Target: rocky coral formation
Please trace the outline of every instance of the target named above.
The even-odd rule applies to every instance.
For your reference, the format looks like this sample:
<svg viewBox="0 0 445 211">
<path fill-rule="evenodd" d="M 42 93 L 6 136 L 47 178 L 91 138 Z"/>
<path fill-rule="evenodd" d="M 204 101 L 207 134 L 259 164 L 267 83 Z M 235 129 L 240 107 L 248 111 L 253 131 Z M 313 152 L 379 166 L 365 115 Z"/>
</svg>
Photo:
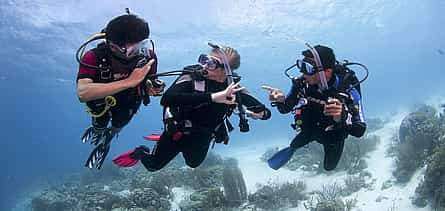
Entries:
<svg viewBox="0 0 445 211">
<path fill-rule="evenodd" d="M 426 169 L 423 182 L 416 188 L 416 195 L 412 203 L 418 206 L 423 207 L 427 205 L 427 201 L 431 202 L 433 208 L 437 210 L 445 210 L 445 144 L 443 144 L 436 148 L 434 153 L 431 157 L 431 159 Z"/>
<path fill-rule="evenodd" d="M 225 162 L 223 173 L 223 180 L 224 192 L 225 198 L 229 206 L 239 206 L 247 200 L 247 188 L 242 174 L 241 169 L 239 169 L 237 161 L 234 159 L 230 159 Z"/>
<path fill-rule="evenodd" d="M 355 199 L 347 200 L 342 200 L 341 197 L 343 195 L 344 187 L 335 183 L 323 186 L 322 190 L 313 192 L 311 199 L 307 201 L 304 205 L 307 210 L 316 211 L 348 211 L 352 210 L 357 202 Z"/>
<path fill-rule="evenodd" d="M 32 199 L 31 204 L 33 210 L 57 211 L 64 210 L 73 210 L 73 208 L 78 202 L 77 198 L 74 197 L 69 194 L 57 191 L 44 190 L 39 196 L 38 196 Z"/>
<path fill-rule="evenodd" d="M 249 194 L 248 199 L 249 203 L 254 207 L 266 210 L 279 210 L 288 207 L 297 207 L 301 201 L 306 199 L 306 192 L 305 194 L 306 185 L 302 182 L 292 182 L 294 183 L 275 184 L 259 185 L 258 189 L 254 194 Z"/>
<path fill-rule="evenodd" d="M 424 165 L 428 157 L 431 155 L 432 151 L 439 141 L 442 131 L 439 121 L 435 114 L 436 114 L 435 110 L 427 106 L 423 106 L 416 111 L 411 113 L 404 118 L 399 129 L 399 137 L 398 142 L 395 143 L 395 152 L 396 168 L 393 173 L 399 182 L 403 183 L 409 181 L 413 173 L 420 167 Z"/>
<path fill-rule="evenodd" d="M 51 188 L 43 192 L 34 198 L 31 205 L 32 209 L 36 211 L 67 210 L 111 210 L 115 211 L 160 210 L 169 210 L 171 206 L 172 188 L 184 186 L 196 190 L 188 199 L 181 202 L 179 206 L 185 210 L 226 210 L 233 206 L 236 210 L 247 198 L 247 192 L 242 173 L 235 159 L 224 160 L 220 156 L 210 153 L 208 157 L 200 167 L 193 169 L 186 167 L 180 158 L 174 160 L 171 165 L 158 172 L 148 172 L 141 167 L 128 168 L 124 170 L 106 165 L 107 169 L 96 173 L 100 176 L 96 180 L 92 179 L 92 171 L 87 171 L 78 177 L 78 183 L 68 181 L 66 185 Z"/>
<path fill-rule="evenodd" d="M 197 210 L 195 211 L 202 210 L 226 210 L 226 201 L 223 193 L 220 189 L 216 188 L 211 188 L 213 189 L 205 189 L 197 191 L 191 194 L 189 198 L 180 202 L 180 206 L 181 210 Z"/>
</svg>

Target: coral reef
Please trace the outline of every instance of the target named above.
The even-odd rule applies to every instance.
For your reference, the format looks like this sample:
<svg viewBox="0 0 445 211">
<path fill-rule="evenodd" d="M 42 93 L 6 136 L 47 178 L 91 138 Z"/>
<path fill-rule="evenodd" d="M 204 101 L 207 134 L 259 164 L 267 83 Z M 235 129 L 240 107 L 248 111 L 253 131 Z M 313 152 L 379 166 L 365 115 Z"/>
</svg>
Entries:
<svg viewBox="0 0 445 211">
<path fill-rule="evenodd" d="M 306 185 L 302 182 L 292 182 L 294 183 L 275 184 L 271 183 L 264 185 L 259 185 L 258 189 L 254 194 L 249 194 L 248 198 L 249 204 L 253 205 L 258 208 L 268 210 L 278 210 L 289 207 L 296 207 L 301 201 L 306 199 L 306 192 L 305 194 Z"/>
<path fill-rule="evenodd" d="M 442 131 L 439 123 L 439 119 L 436 117 L 434 108 L 431 108 L 427 106 L 422 106 L 422 107 L 411 113 L 403 119 L 399 129 L 399 138 L 395 145 L 395 153 L 396 168 L 393 174 L 397 179 L 398 182 L 404 183 L 408 181 L 416 170 L 423 166 L 439 141 Z"/>
<path fill-rule="evenodd" d="M 242 173 L 238 166 L 237 159 L 224 159 L 210 152 L 208 157 L 200 167 L 193 169 L 186 167 L 180 158 L 174 160 L 169 166 L 158 172 L 148 172 L 141 167 L 128 168 L 124 170 L 111 166 L 105 166 L 100 172 L 85 171 L 77 178 L 79 182 L 68 181 L 64 184 L 50 188 L 42 192 L 32 199 L 31 206 L 34 211 L 85 210 L 102 210 L 125 211 L 154 210 L 159 211 L 170 210 L 171 206 L 172 192 L 172 187 L 189 187 L 195 190 L 188 199 L 181 201 L 179 206 L 184 210 L 227 210 L 232 207 L 236 209 L 247 200 L 247 192 Z M 96 179 L 92 179 L 95 172 L 98 175 Z"/>
<path fill-rule="evenodd" d="M 435 151 L 430 160 L 426 169 L 423 182 L 416 188 L 416 196 L 413 201 L 413 204 L 422 207 L 426 206 L 428 200 L 431 202 L 433 208 L 437 210 L 445 210 L 445 144 L 442 144 L 433 151 Z"/>
<path fill-rule="evenodd" d="M 336 183 L 329 185 L 324 185 L 322 190 L 311 193 L 313 195 L 308 202 L 304 204 L 305 208 L 312 211 L 348 211 L 352 210 L 357 202 L 356 199 L 346 200 L 342 200 L 341 197 L 343 194 L 344 188 Z"/>
<path fill-rule="evenodd" d="M 241 169 L 239 169 L 237 161 L 234 159 L 229 159 L 225 162 L 222 176 L 223 174 L 223 180 L 224 192 L 225 198 L 229 206 L 239 206 L 247 200 L 247 188 L 242 174 Z"/>
</svg>

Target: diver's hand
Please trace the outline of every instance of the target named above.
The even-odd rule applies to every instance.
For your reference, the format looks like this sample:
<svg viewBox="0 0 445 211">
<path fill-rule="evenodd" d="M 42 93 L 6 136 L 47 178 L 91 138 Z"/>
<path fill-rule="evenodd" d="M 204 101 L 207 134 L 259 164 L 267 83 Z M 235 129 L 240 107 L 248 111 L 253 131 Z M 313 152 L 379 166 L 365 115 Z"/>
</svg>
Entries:
<svg viewBox="0 0 445 211">
<path fill-rule="evenodd" d="M 150 70 L 152 65 L 155 61 L 154 59 L 151 59 L 147 64 L 140 68 L 135 68 L 128 78 L 125 79 L 127 84 L 129 88 L 135 87 L 141 83 L 144 79 L 147 74 Z"/>
<path fill-rule="evenodd" d="M 324 112 L 323 110 L 324 115 L 328 116 L 332 116 L 335 122 L 339 123 L 341 120 L 342 113 L 343 109 L 343 105 L 340 101 L 340 100 L 333 98 L 329 98 L 326 105 L 324 107 Z"/>
<path fill-rule="evenodd" d="M 247 109 L 246 108 L 245 113 L 246 115 L 251 118 L 256 119 L 262 119 L 264 116 L 265 112 L 263 111 L 256 113 Z"/>
<path fill-rule="evenodd" d="M 235 93 L 236 93 L 244 89 L 244 87 L 239 87 L 239 82 L 235 84 L 233 82 L 224 90 L 219 92 L 213 93 L 211 95 L 212 102 L 218 103 L 222 103 L 230 105 L 235 104 L 236 104 L 236 97 Z"/>
<path fill-rule="evenodd" d="M 158 96 L 162 95 L 161 93 L 163 92 L 166 85 L 165 82 L 159 79 L 154 79 L 156 80 L 147 80 L 146 83 L 147 93 L 151 96 Z"/>
<path fill-rule="evenodd" d="M 285 100 L 285 96 L 283 92 L 280 89 L 264 85 L 260 88 L 270 91 L 269 96 L 269 100 L 273 102 L 278 102 L 283 103 Z"/>
</svg>

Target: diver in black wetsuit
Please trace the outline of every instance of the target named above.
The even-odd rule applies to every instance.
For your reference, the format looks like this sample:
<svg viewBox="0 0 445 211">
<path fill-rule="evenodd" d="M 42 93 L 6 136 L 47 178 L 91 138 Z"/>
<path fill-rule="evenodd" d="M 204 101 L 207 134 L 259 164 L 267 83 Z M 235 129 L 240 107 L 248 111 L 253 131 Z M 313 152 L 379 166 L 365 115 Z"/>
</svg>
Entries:
<svg viewBox="0 0 445 211">
<path fill-rule="evenodd" d="M 297 65 L 304 76 L 292 79 L 292 88 L 286 97 L 281 90 L 267 86 L 262 87 L 270 92 L 269 98 L 277 107 L 279 113 L 288 113 L 295 110 L 295 120 L 294 129 L 298 126 L 301 130 L 292 141 L 289 147 L 282 150 L 269 159 L 269 166 L 274 169 L 278 169 L 287 162 L 295 151 L 313 141 L 316 141 L 323 145 L 325 154 L 324 163 L 325 170 L 333 170 L 337 165 L 343 152 L 344 142 L 348 135 L 360 137 L 365 133 L 366 128 L 366 124 L 363 113 L 360 90 L 355 75 L 346 76 L 340 69 L 342 65 L 336 65 L 336 61 L 334 53 L 332 49 L 328 47 L 319 45 L 302 52 L 304 58 L 301 60 L 297 60 Z M 355 79 L 353 83 L 350 79 Z"/>
<path fill-rule="evenodd" d="M 271 112 L 263 104 L 250 95 L 236 83 L 227 84 L 227 65 L 231 69 L 237 69 L 240 64 L 240 57 L 238 53 L 235 49 L 228 47 L 223 47 L 218 50 L 214 49 L 207 55 L 200 55 L 199 62 L 203 65 L 206 72 L 206 77 L 198 78 L 191 74 L 186 74 L 179 77 L 170 88 L 166 91 L 161 99 L 161 105 L 164 106 L 164 118 L 165 128 L 151 154 L 146 146 L 140 146 L 129 152 L 116 157 L 113 161 L 117 165 L 125 167 L 135 165 L 139 159 L 148 171 L 155 171 L 161 169 L 166 165 L 181 151 L 187 165 L 193 168 L 197 167 L 202 163 L 206 156 L 210 145 L 213 139 L 217 143 L 223 142 L 227 143 L 228 139 L 227 128 L 232 127 L 225 121 L 230 115 L 237 103 L 240 103 L 246 107 L 245 114 L 254 119 L 260 119 L 265 120 L 270 118 Z M 228 62 L 225 68 L 224 61 Z M 225 55 L 220 55 L 222 51 Z"/>
</svg>

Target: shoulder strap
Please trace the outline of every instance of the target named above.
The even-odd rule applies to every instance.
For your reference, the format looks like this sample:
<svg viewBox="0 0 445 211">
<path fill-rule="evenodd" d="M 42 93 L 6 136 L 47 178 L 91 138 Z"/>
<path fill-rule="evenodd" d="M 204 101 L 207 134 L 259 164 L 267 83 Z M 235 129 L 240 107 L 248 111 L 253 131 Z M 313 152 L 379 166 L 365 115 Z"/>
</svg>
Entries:
<svg viewBox="0 0 445 211">
<path fill-rule="evenodd" d="M 340 80 L 339 87 L 337 88 L 341 91 L 348 92 L 353 86 L 359 93 L 361 97 L 361 92 L 360 83 L 358 79 L 355 74 L 355 72 L 344 65 L 338 64 L 335 67 L 335 72 L 339 78 Z"/>
<path fill-rule="evenodd" d="M 109 67 L 105 69 L 98 69 L 97 76 L 97 80 L 100 82 L 109 82 L 113 80 L 113 78 L 112 69 L 109 61 L 110 57 L 109 56 L 110 50 L 107 45 L 103 42 L 99 43 L 97 47 L 93 49 L 96 59 L 96 64 L 100 67 Z"/>
</svg>

